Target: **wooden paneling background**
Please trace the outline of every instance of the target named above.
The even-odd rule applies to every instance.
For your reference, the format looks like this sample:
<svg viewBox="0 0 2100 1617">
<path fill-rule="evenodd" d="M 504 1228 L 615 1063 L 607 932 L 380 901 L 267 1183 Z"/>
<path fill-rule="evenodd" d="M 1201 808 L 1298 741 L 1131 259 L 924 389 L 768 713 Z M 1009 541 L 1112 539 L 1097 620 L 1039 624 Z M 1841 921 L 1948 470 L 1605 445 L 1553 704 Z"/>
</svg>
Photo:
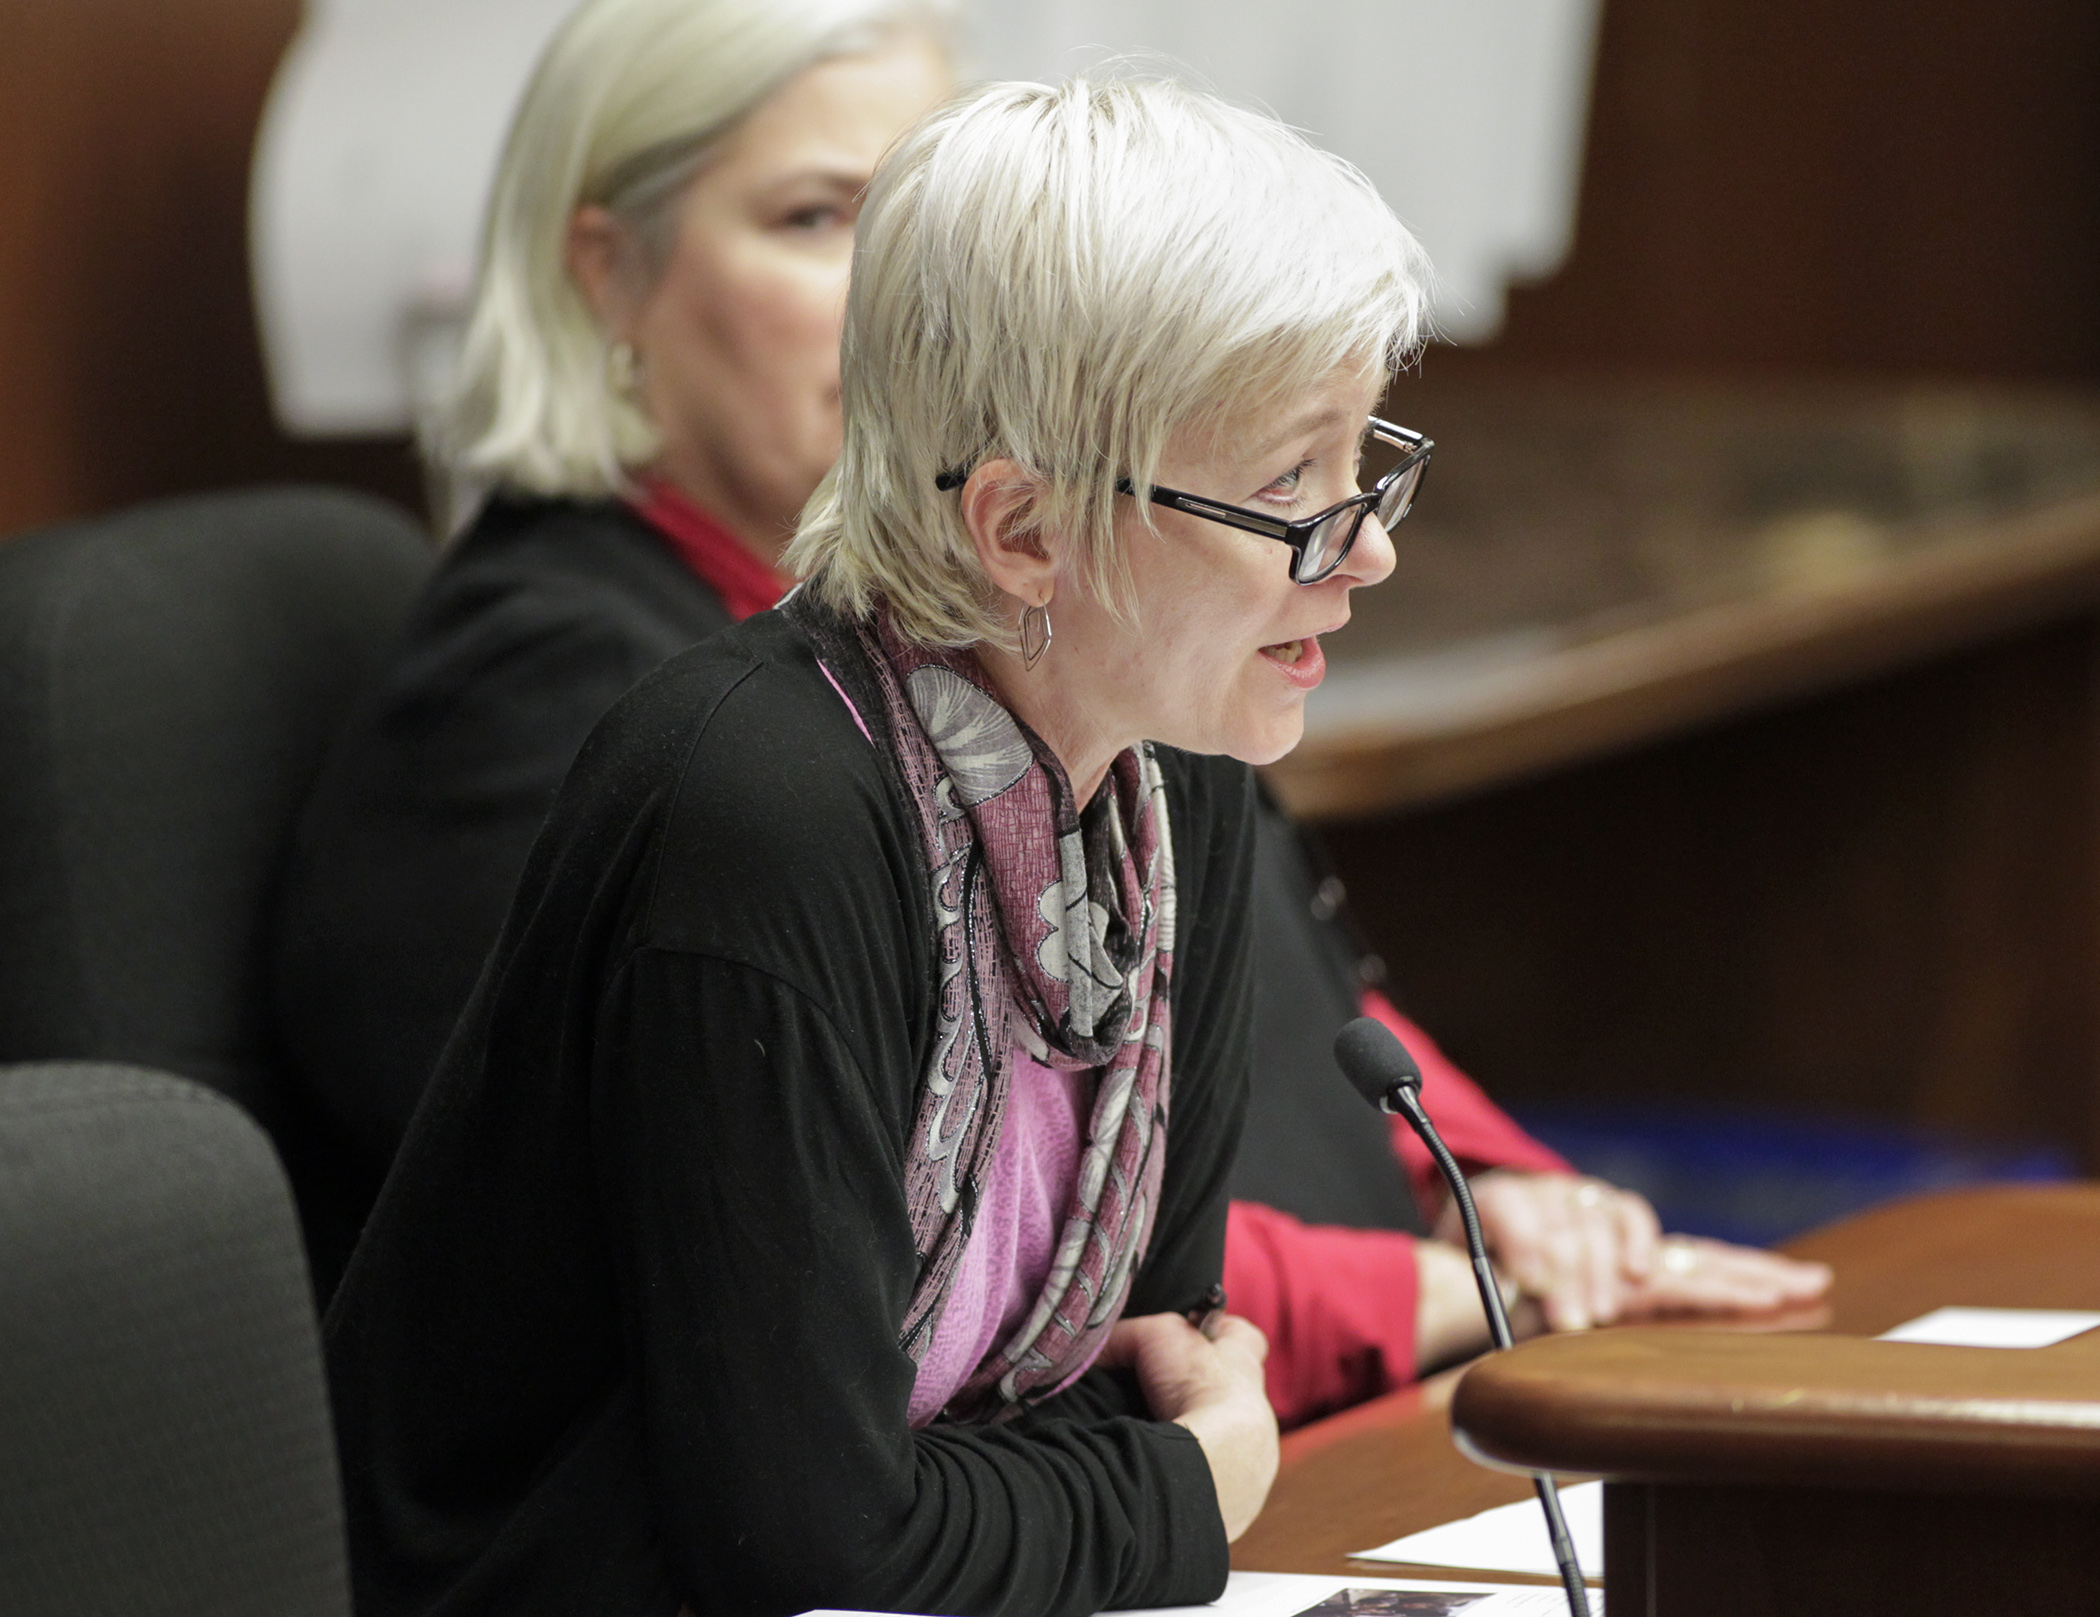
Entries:
<svg viewBox="0 0 2100 1617">
<path fill-rule="evenodd" d="M 1501 1097 L 1706 1097 L 1933 1124 L 1973 1135 L 2053 1138 L 2100 1170 L 2100 645 L 2091 621 L 2070 617 L 1891 677 L 1438 806 L 1326 828 L 1340 867 L 1410 1009 Z M 1393 401 L 1402 419 L 1434 429 L 1439 399 L 1485 372 L 1923 375 L 2100 381 L 2100 7 L 2074 0 L 1845 0 L 1606 0 L 1575 252 L 1557 277 L 1513 294 L 1505 334 L 1482 351 L 1435 350 Z"/>
<path fill-rule="evenodd" d="M 359 484 L 411 500 L 420 497 L 417 470 L 402 442 L 306 445 L 286 441 L 271 424 L 247 282 L 245 231 L 249 148 L 274 68 L 299 19 L 299 0 L 0 0 L 0 533 L 169 493 L 278 478 L 309 477 Z"/>
<path fill-rule="evenodd" d="M 1576 248 L 1565 270 L 1546 285 L 1516 294 L 1498 356 L 1514 362 L 1874 370 L 2056 378 L 2100 378 L 2100 5 L 2071 0 L 1606 0 Z"/>
<path fill-rule="evenodd" d="M 1328 842 L 1410 1011 L 1504 1099 L 1697 1097 L 1920 1122 L 1966 1134 L 2053 1139 L 2100 1163 L 2100 685 L 2100 628 L 2077 618 L 1827 695 L 1441 806 L 1325 827 Z"/>
</svg>

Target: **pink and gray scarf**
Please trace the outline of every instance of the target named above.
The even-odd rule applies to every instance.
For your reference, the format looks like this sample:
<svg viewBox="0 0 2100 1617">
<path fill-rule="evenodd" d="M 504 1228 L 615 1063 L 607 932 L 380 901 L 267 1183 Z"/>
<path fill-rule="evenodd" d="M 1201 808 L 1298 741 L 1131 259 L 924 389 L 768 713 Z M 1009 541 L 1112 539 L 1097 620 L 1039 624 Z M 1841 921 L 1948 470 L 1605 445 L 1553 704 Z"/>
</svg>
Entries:
<svg viewBox="0 0 2100 1617">
<path fill-rule="evenodd" d="M 812 639 L 825 666 L 888 750 L 917 813 L 935 924 L 936 1024 L 908 1148 L 904 1183 L 920 1268 L 900 1339 L 915 1363 L 929 1347 L 956 1275 L 1004 1115 L 1014 1045 L 1050 1067 L 1095 1070 L 1098 1082 L 1086 1146 L 1047 1282 L 1032 1312 L 948 1406 L 954 1418 L 996 1419 L 1054 1391 L 1089 1362 L 1120 1311 L 1158 1209 L 1170 1091 L 1170 1011 L 1175 899 L 1172 844 L 1161 772 L 1148 744 L 1119 754 L 1096 797 L 1082 809 L 1055 754 L 1001 705 L 974 655 L 914 646 L 897 637 L 884 619 L 849 625 L 798 595 L 786 608 Z"/>
</svg>

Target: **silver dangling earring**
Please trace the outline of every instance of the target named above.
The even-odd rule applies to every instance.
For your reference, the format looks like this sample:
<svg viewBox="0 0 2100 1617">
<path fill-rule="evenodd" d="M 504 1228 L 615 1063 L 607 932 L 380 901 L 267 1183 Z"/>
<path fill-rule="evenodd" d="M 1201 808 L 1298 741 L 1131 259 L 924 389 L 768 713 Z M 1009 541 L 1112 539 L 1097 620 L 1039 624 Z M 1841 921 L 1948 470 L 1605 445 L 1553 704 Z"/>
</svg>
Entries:
<svg viewBox="0 0 2100 1617">
<path fill-rule="evenodd" d="M 1050 646 L 1053 636 L 1052 627 L 1046 605 L 1033 605 L 1026 608 L 1021 616 L 1019 628 L 1020 647 L 1025 669 L 1031 671 Z"/>
<path fill-rule="evenodd" d="M 606 380 L 613 394 L 624 398 L 633 396 L 638 389 L 640 377 L 640 361 L 637 348 L 625 339 L 615 341 L 608 346 L 606 357 Z"/>
</svg>

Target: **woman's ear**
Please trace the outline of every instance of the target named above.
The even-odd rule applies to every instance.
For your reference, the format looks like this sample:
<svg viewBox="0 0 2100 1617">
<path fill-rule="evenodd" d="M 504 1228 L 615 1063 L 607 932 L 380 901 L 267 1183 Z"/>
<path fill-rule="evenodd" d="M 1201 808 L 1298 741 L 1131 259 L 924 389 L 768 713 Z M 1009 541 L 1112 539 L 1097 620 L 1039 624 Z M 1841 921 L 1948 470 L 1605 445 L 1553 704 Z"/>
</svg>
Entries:
<svg viewBox="0 0 2100 1617">
<path fill-rule="evenodd" d="M 639 249 L 631 231 L 609 210 L 599 204 L 583 204 L 571 215 L 564 239 L 564 261 L 569 275 L 609 340 L 626 340 L 637 313 L 635 290 L 640 283 Z"/>
<path fill-rule="evenodd" d="M 1001 591 L 1031 606 L 1048 606 L 1055 592 L 1056 562 L 1034 521 L 1040 486 L 1038 479 L 1014 461 L 997 458 L 978 464 L 962 487 L 959 509 L 987 578 Z"/>
</svg>

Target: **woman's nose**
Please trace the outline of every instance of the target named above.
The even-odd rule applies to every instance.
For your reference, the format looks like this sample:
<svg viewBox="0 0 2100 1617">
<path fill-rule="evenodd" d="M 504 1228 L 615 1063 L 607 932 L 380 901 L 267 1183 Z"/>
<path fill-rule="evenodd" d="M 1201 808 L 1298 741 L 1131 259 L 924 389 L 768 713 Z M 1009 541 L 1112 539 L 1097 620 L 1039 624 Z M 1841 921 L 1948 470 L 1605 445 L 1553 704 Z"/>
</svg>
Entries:
<svg viewBox="0 0 2100 1617">
<path fill-rule="evenodd" d="M 1354 587 L 1378 584 L 1393 572 L 1397 559 L 1395 548 L 1389 535 L 1374 513 L 1366 512 L 1354 543 L 1336 575 L 1346 577 Z"/>
</svg>

